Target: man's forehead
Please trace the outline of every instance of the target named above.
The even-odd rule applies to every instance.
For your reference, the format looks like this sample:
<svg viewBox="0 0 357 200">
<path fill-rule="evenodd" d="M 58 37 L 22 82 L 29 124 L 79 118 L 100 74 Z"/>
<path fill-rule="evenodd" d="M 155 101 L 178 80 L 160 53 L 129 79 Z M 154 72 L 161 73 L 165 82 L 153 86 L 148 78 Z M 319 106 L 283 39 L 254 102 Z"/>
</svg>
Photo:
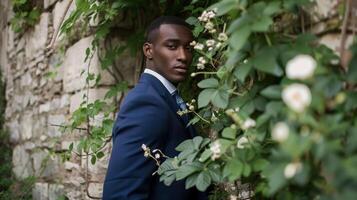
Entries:
<svg viewBox="0 0 357 200">
<path fill-rule="evenodd" d="M 187 37 L 187 39 L 191 40 L 193 36 L 192 33 L 192 31 L 187 27 L 182 25 L 172 24 L 161 24 L 158 30 L 158 34 L 159 38 L 163 39 L 172 38 L 176 38 L 180 39 L 183 37 Z"/>
</svg>

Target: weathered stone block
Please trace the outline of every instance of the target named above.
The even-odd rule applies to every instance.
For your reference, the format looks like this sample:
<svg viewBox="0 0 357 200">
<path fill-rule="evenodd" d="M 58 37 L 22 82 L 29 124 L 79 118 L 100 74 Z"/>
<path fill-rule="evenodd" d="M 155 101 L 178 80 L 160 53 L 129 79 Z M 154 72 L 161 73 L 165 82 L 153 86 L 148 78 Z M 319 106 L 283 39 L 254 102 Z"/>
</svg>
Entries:
<svg viewBox="0 0 357 200">
<path fill-rule="evenodd" d="M 49 112 L 48 111 L 50 110 L 50 102 L 46 102 L 46 103 L 40 105 L 39 108 L 39 113 Z"/>
<path fill-rule="evenodd" d="M 8 125 L 8 127 L 10 134 L 10 142 L 15 143 L 17 143 L 20 139 L 20 127 L 18 122 L 17 119 L 13 119 Z"/>
<path fill-rule="evenodd" d="M 88 191 L 89 191 L 90 196 L 97 197 L 101 198 L 102 197 L 103 189 L 103 184 L 101 183 L 89 183 Z M 87 199 L 89 199 L 87 200 L 92 199 L 87 196 L 86 197 L 86 198 Z"/>
<path fill-rule="evenodd" d="M 33 174 L 33 171 L 30 157 L 29 153 L 25 150 L 24 146 L 20 145 L 18 145 L 14 148 L 13 153 L 12 161 L 13 165 L 13 171 L 17 179 L 23 179 Z"/>
<path fill-rule="evenodd" d="M 48 27 L 49 13 L 42 13 L 40 17 L 40 21 L 34 28 L 31 32 L 29 32 L 25 35 L 26 43 L 25 49 L 26 55 L 26 60 L 31 60 L 31 59 L 36 57 L 37 55 L 45 50 L 48 37 Z"/>
<path fill-rule="evenodd" d="M 49 195 L 49 200 L 57 200 L 64 195 L 64 186 L 59 184 L 50 184 L 49 186 L 48 197 Z"/>
<path fill-rule="evenodd" d="M 31 113 L 24 113 L 20 118 L 21 129 L 20 130 L 21 139 L 23 140 L 27 140 L 32 138 L 32 134 L 33 122 L 32 117 L 33 117 Z"/>
<path fill-rule="evenodd" d="M 99 62 L 96 53 L 92 59 L 88 59 L 84 63 L 86 56 L 86 52 L 85 54 L 86 49 L 91 47 L 91 43 L 93 39 L 92 37 L 88 37 L 82 39 L 75 44 L 67 50 L 63 64 L 64 72 L 64 81 L 63 79 L 64 87 L 64 92 L 71 92 L 79 90 L 84 88 L 86 84 L 86 79 L 87 73 L 86 73 L 88 65 L 90 63 L 89 72 L 93 74 L 101 74 L 102 78 L 99 84 L 106 85 L 110 85 L 114 83 L 114 79 L 105 71 L 100 70 Z M 91 84 L 95 83 L 91 80 Z M 85 71 L 85 73 L 81 72 Z"/>
<path fill-rule="evenodd" d="M 43 7 L 44 5 L 44 9 L 47 9 L 48 8 L 58 1 L 59 0 L 44 0 Z"/>
<path fill-rule="evenodd" d="M 34 200 L 48 200 L 48 183 L 35 183 L 35 185 L 32 191 L 32 196 Z"/>
<path fill-rule="evenodd" d="M 49 115 L 48 120 L 48 127 L 49 125 L 48 132 L 48 136 L 51 137 L 58 137 L 62 135 L 62 134 L 59 129 L 60 129 L 59 125 L 60 126 L 66 122 L 66 117 L 63 115 Z"/>
<path fill-rule="evenodd" d="M 42 177 L 53 178 L 55 174 L 57 174 L 59 170 L 59 165 L 60 161 L 58 157 L 56 155 L 55 157 L 48 155 L 50 154 L 46 151 L 36 151 L 36 152 L 32 154 L 33 164 L 35 172 L 35 175 L 38 177 Z"/>
<path fill-rule="evenodd" d="M 96 99 L 100 99 L 103 100 L 105 95 L 108 90 L 109 89 L 103 88 L 98 88 L 96 89 L 89 89 L 88 97 L 88 101 L 89 103 L 93 103 Z M 83 101 L 83 95 L 88 93 L 86 92 L 88 91 L 81 91 L 71 96 L 70 101 L 70 113 L 73 113 L 80 105 Z"/>
</svg>

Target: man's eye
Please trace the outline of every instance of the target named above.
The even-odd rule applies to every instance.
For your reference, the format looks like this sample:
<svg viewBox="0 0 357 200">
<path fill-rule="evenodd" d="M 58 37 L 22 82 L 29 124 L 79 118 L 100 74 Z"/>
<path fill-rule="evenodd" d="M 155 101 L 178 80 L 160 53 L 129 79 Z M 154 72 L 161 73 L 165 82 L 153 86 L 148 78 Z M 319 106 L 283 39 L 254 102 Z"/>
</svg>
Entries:
<svg viewBox="0 0 357 200">
<path fill-rule="evenodd" d="M 173 44 L 169 44 L 166 46 L 170 49 L 176 49 L 177 47 L 177 46 Z"/>
</svg>

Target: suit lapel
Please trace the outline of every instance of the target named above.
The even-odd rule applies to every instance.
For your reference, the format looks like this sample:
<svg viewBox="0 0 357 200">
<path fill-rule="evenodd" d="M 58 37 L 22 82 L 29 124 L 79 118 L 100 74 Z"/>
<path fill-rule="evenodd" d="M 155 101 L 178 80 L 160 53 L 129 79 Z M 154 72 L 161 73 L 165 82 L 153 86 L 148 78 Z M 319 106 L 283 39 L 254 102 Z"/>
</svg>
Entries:
<svg viewBox="0 0 357 200">
<path fill-rule="evenodd" d="M 191 125 L 188 127 L 187 128 L 183 118 L 179 115 L 176 113 L 180 110 L 179 107 L 172 96 L 165 87 L 157 78 L 150 74 L 144 73 L 141 75 L 140 82 L 143 82 L 147 84 L 151 84 L 159 94 L 166 101 L 170 108 L 175 114 L 177 118 L 182 124 L 189 132 L 192 138 L 193 137 L 195 136 L 195 132 L 193 127 Z"/>
</svg>

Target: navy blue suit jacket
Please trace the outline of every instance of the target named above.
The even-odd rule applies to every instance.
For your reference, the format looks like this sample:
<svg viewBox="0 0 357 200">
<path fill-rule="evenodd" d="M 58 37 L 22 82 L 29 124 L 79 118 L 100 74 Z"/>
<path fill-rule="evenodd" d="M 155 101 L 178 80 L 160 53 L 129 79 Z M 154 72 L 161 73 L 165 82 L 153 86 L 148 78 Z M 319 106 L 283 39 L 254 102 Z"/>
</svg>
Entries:
<svg viewBox="0 0 357 200">
<path fill-rule="evenodd" d="M 154 160 L 144 157 L 144 153 L 141 147 L 142 143 L 152 149 L 161 149 L 164 154 L 170 157 L 175 157 L 178 153 L 174 148 L 183 141 L 194 137 L 195 133 L 192 127 L 186 128 L 184 121 L 176 112 L 180 109 L 174 99 L 161 82 L 155 77 L 149 74 L 143 73 L 138 84 L 129 92 L 121 106 L 113 130 L 113 148 L 104 185 L 103 198 L 105 200 L 113 199 L 124 200 L 203 200 L 207 199 L 206 194 L 200 192 L 194 188 L 186 190 L 184 181 L 174 182 L 171 186 L 167 186 L 160 182 L 158 175 L 151 175 L 158 169 Z"/>
</svg>

